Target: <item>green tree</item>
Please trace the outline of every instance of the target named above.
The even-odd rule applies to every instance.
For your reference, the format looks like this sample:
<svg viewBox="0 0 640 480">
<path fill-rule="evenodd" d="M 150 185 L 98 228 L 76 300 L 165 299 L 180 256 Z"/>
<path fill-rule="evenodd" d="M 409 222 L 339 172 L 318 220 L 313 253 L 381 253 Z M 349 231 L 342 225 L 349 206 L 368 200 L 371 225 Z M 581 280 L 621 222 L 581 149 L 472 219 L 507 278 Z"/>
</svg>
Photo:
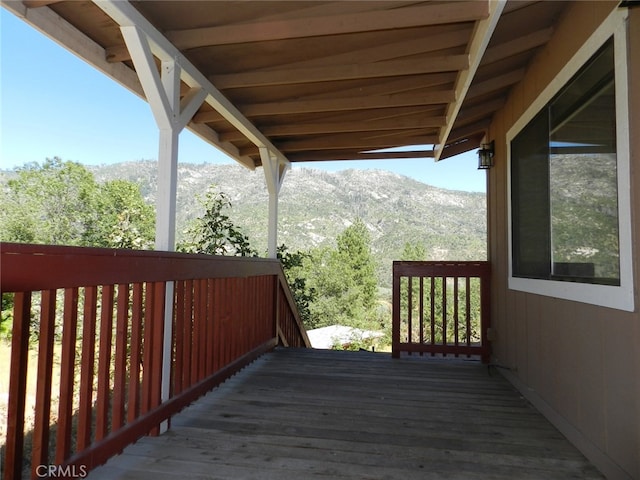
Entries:
<svg viewBox="0 0 640 480">
<path fill-rule="evenodd" d="M 153 208 L 145 203 L 136 184 L 121 180 L 98 184 L 90 171 L 81 164 L 54 157 L 42 163 L 31 163 L 16 169 L 16 177 L 9 180 L 0 194 L 4 208 L 0 212 L 0 235 L 2 240 L 23 243 L 109 247 L 142 248 L 149 247 L 153 242 L 154 219 Z"/>
<path fill-rule="evenodd" d="M 110 247 L 133 249 L 153 249 L 155 232 L 155 211 L 153 207 L 145 202 L 141 194 L 139 185 L 123 180 L 112 180 L 100 186 L 96 208 L 94 212 L 95 217 L 94 228 L 90 228 L 87 234 L 90 243 L 97 244 L 105 244 Z M 92 240 L 91 235 L 96 235 Z"/>
<path fill-rule="evenodd" d="M 284 244 L 278 247 L 277 254 L 278 259 L 281 261 L 284 272 L 292 292 L 298 308 L 301 319 L 306 328 L 313 328 L 313 322 L 310 308 L 311 304 L 315 301 L 316 295 L 315 289 L 309 286 L 304 268 L 304 261 L 311 257 L 310 253 L 298 251 L 290 253 Z"/>
<path fill-rule="evenodd" d="M 423 243 L 416 243 L 414 244 L 407 242 L 404 245 L 403 250 L 401 256 L 401 260 L 406 261 L 422 261 L 426 260 L 426 249 Z"/>
<path fill-rule="evenodd" d="M 309 279 L 318 296 L 310 307 L 315 326 L 338 324 L 363 328 L 371 328 L 376 326 L 377 281 L 375 260 L 371 252 L 369 233 L 363 221 L 358 219 L 337 237 L 337 249 L 323 248 L 314 250 L 307 262 Z"/>
<path fill-rule="evenodd" d="M 201 217 L 197 217 L 185 231 L 185 241 L 178 245 L 178 250 L 189 253 L 204 253 L 212 255 L 257 256 L 257 252 L 250 245 L 248 237 L 235 225 L 226 212 L 232 208 L 231 202 L 225 193 L 217 190 L 215 186 L 211 186 L 203 198 L 198 196 L 199 201 L 204 208 L 204 212 Z"/>
<path fill-rule="evenodd" d="M 48 159 L 42 164 L 32 163 L 16 169 L 17 177 L 8 181 L 7 186 L 3 193 L 3 201 L 4 207 L 0 216 L 1 233 L 3 241 L 11 241 L 65 245 L 83 245 L 85 229 L 90 222 L 92 209 L 94 205 L 96 185 L 92 175 L 82 165 L 72 162 L 65 162 L 57 158 Z"/>
</svg>

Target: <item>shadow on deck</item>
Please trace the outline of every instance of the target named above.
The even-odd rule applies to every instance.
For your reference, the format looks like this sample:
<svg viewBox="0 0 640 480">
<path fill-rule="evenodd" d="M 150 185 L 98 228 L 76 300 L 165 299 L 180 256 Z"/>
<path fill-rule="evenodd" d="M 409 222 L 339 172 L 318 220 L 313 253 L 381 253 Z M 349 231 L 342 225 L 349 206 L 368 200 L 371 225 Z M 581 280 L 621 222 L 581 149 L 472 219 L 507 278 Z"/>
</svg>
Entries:
<svg viewBox="0 0 640 480">
<path fill-rule="evenodd" d="M 487 367 L 476 363 L 439 361 L 416 358 L 391 359 L 390 355 L 364 352 L 345 352 L 305 349 L 279 349 L 265 355 L 173 418 L 171 430 L 159 437 L 145 437 L 103 466 L 90 473 L 88 479 L 151 479 L 156 480 L 184 478 L 281 480 L 315 478 L 348 479 L 537 479 L 602 478 L 598 471 L 498 373 L 489 374 Z"/>
</svg>

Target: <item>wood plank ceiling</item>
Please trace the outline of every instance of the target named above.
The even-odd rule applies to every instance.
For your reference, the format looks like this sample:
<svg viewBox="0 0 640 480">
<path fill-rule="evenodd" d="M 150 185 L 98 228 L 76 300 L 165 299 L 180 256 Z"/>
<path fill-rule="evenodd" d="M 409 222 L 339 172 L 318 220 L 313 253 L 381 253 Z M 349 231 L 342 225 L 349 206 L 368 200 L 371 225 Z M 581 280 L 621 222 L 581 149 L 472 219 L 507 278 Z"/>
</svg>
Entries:
<svg viewBox="0 0 640 480">
<path fill-rule="evenodd" d="M 147 0 L 132 2 L 133 6 L 164 36 L 291 162 L 385 158 L 434 157 L 433 145 L 446 138 L 440 159 L 478 147 L 495 111 L 504 103 L 510 88 L 522 79 L 535 52 L 549 40 L 554 24 L 568 2 L 508 1 L 481 57 L 474 58 L 474 41 L 490 15 L 491 5 L 488 1 L 423 2 L 415 1 L 181 1 Z M 118 25 L 91 1 L 24 0 L 24 7 L 50 9 L 103 48 L 108 61 L 134 68 Z M 259 148 L 211 105 L 204 103 L 189 127 L 250 168 L 261 165 Z M 466 89 L 460 86 L 469 71 L 474 74 Z M 407 151 L 382 152 L 376 150 L 398 147 Z"/>
</svg>

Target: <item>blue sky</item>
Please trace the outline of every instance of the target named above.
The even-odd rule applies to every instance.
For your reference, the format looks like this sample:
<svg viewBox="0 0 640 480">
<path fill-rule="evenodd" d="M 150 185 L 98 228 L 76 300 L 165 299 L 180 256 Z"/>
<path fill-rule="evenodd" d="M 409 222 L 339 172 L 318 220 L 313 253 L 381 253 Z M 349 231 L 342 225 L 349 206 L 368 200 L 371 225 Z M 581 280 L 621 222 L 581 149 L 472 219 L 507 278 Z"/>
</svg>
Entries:
<svg viewBox="0 0 640 480">
<path fill-rule="evenodd" d="M 95 165 L 157 158 L 158 146 L 157 130 L 149 106 L 136 96 L 4 9 L 0 7 L 0 168 L 9 169 L 31 162 L 40 162 L 55 156 L 89 165 Z M 477 156 L 474 151 L 436 163 L 431 159 L 417 159 L 381 161 L 319 162 L 296 164 L 292 168 L 309 167 L 332 171 L 350 168 L 372 168 L 389 170 L 438 187 L 472 191 L 486 191 L 486 172 L 477 170 Z M 186 130 L 181 133 L 179 157 L 181 162 L 233 163 L 235 161 Z"/>
</svg>

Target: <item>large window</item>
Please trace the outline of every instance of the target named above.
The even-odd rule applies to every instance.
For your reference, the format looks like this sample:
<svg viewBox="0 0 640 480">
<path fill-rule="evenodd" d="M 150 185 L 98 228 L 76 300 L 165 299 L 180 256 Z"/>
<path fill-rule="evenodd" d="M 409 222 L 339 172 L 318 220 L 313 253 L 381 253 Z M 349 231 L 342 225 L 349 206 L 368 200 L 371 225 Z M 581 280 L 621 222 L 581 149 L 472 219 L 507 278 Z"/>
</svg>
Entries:
<svg viewBox="0 0 640 480">
<path fill-rule="evenodd" d="M 631 311 L 635 310 L 633 277 L 628 98 L 626 11 L 616 8 L 560 70 L 507 132 L 509 180 L 509 289 Z"/>
<path fill-rule="evenodd" d="M 614 285 L 620 285 L 620 259 L 618 225 L 618 199 L 616 153 L 616 117 L 613 40 L 609 40 L 571 80 L 524 128 L 511 142 L 512 228 L 513 250 L 512 275 L 519 277 Z"/>
</svg>

